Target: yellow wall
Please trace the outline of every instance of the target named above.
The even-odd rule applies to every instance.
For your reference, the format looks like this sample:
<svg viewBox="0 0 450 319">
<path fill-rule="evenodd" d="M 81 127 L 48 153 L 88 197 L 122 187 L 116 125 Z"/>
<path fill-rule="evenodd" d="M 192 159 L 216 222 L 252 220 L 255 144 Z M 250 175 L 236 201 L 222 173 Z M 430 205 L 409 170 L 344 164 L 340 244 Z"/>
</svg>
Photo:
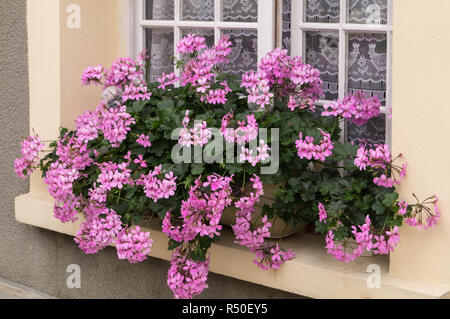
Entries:
<svg viewBox="0 0 450 319">
<path fill-rule="evenodd" d="M 74 119 L 89 109 L 94 109 L 99 104 L 101 91 L 100 87 L 81 87 L 81 76 L 83 71 L 87 66 L 101 64 L 108 68 L 116 57 L 124 54 L 125 35 L 122 30 L 123 20 L 119 8 L 123 8 L 125 0 L 27 0 L 28 40 L 29 44 L 30 104 L 30 126 L 45 140 L 56 139 L 59 126 L 74 128 Z M 71 13 L 67 13 L 67 7 L 71 4 L 78 4 L 81 8 L 81 28 L 68 28 L 66 22 Z M 31 179 L 31 191 L 41 195 L 48 196 L 39 172 L 35 172 Z"/>
<path fill-rule="evenodd" d="M 395 153 L 403 152 L 409 165 L 408 177 L 401 187 L 401 194 L 411 201 L 413 191 L 423 199 L 434 193 L 439 195 L 442 218 L 435 229 L 420 232 L 408 226 L 401 227 L 401 243 L 391 256 L 390 272 L 407 277 L 447 284 L 450 283 L 450 206 L 449 200 L 450 186 L 450 65 L 449 59 L 450 45 L 450 0 L 440 0 L 427 1 L 420 0 L 394 0 L 393 84 L 393 128 L 392 132 L 393 148 Z"/>
<path fill-rule="evenodd" d="M 119 24 L 118 1 L 106 0 L 60 0 L 60 15 L 63 19 L 60 26 L 61 56 L 61 125 L 65 127 L 74 128 L 73 120 L 87 110 L 95 108 L 100 100 L 100 87 L 81 87 L 81 74 L 87 66 L 94 66 L 100 64 L 108 68 L 118 56 L 119 50 Z M 65 11 L 70 4 L 78 4 L 81 8 L 81 29 L 68 28 L 65 21 L 70 14 Z"/>
</svg>

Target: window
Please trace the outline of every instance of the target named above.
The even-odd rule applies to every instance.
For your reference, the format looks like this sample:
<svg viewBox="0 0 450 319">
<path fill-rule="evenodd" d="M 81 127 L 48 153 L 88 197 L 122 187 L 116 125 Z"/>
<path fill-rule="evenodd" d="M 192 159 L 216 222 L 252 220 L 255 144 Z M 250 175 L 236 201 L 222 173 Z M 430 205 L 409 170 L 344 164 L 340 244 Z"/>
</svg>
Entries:
<svg viewBox="0 0 450 319">
<path fill-rule="evenodd" d="M 176 52 L 176 43 L 190 32 L 206 37 L 208 45 L 213 45 L 225 34 L 229 34 L 234 45 L 230 66 L 225 72 L 239 75 L 250 69 L 254 69 L 261 57 L 278 45 L 289 50 L 290 54 L 303 56 L 305 61 L 321 71 L 324 84 L 325 100 L 319 103 L 338 98 L 342 99 L 346 94 L 361 90 L 371 95 L 377 95 L 382 103 L 382 114 L 362 127 L 347 122 L 343 128 L 346 138 L 355 142 L 390 143 L 391 123 L 387 115 L 391 105 L 392 0 L 135 0 L 135 55 L 144 49 L 149 49 L 153 56 L 150 77 L 153 82 L 163 73 L 174 72 L 174 65 L 171 57 L 180 58 Z"/>
<path fill-rule="evenodd" d="M 230 68 L 223 71 L 238 75 L 257 66 L 257 61 L 275 47 L 275 1 L 269 0 L 137 0 L 135 6 L 135 22 L 136 26 L 135 55 L 144 49 L 149 49 L 153 57 L 150 72 L 150 78 L 154 81 L 160 76 L 162 72 L 169 73 L 174 71 L 174 65 L 171 56 L 179 57 L 176 51 L 176 44 L 181 38 L 189 33 L 194 33 L 205 37 L 209 45 L 216 43 L 223 35 L 228 34 L 234 45 L 232 54 L 230 56 Z"/>
<path fill-rule="evenodd" d="M 392 44 L 392 0 L 282 0 L 281 9 L 281 36 L 277 44 L 289 50 L 294 55 L 300 55 L 304 57 L 304 61 L 312 65 L 321 71 L 324 83 L 325 101 L 343 97 L 347 94 L 360 90 L 368 94 L 378 96 L 383 106 L 381 115 L 377 118 L 372 120 L 366 125 L 359 127 L 351 123 L 346 123 L 345 134 L 347 139 L 355 142 L 384 143 L 390 143 L 391 124 L 387 115 L 392 102 L 391 78 Z"/>
</svg>

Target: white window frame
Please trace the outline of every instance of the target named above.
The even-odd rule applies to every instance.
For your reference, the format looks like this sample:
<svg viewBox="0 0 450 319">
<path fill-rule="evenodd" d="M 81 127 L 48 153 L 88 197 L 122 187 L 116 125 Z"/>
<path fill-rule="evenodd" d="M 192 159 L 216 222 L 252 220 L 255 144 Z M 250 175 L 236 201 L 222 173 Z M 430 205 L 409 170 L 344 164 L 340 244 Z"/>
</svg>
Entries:
<svg viewBox="0 0 450 319">
<path fill-rule="evenodd" d="M 174 1 L 174 20 L 144 20 L 145 0 L 135 0 L 133 3 L 134 18 L 133 16 L 134 33 L 133 56 L 137 57 L 138 53 L 144 51 L 145 35 L 145 28 L 174 28 L 174 43 L 178 43 L 181 38 L 182 32 L 182 28 L 195 28 L 210 29 L 214 30 L 215 36 L 215 43 L 218 42 L 222 34 L 222 30 L 240 29 L 241 30 L 256 30 L 258 35 L 258 61 L 269 52 L 275 48 L 276 20 L 276 0 L 258 0 L 258 22 L 228 22 L 222 21 L 222 0 L 215 0 L 215 21 L 186 21 L 181 19 L 182 0 L 166 0 L 169 1 Z M 179 55 L 176 51 L 176 46 L 175 44 L 173 54 L 177 59 L 181 59 Z M 179 70 L 174 71 L 179 75 Z"/>
<path fill-rule="evenodd" d="M 304 21 L 306 4 L 306 0 L 291 0 L 291 54 L 294 56 L 306 56 L 305 31 L 335 31 L 339 32 L 339 78 L 338 82 L 339 88 L 339 99 L 343 99 L 348 92 L 347 77 L 348 33 L 360 32 L 371 33 L 384 33 L 387 37 L 387 57 L 386 80 L 386 106 L 381 108 L 381 112 L 386 115 L 386 135 L 385 139 L 387 144 L 392 145 L 392 122 L 389 118 L 388 114 L 392 104 L 392 48 L 393 26 L 393 0 L 388 0 L 388 19 L 387 24 L 382 25 L 378 24 L 355 24 L 347 23 L 347 6 L 350 0 L 340 0 L 340 23 L 313 23 Z M 323 105 L 326 101 L 323 100 L 318 103 Z M 342 127 L 344 133 L 345 126 Z"/>
</svg>

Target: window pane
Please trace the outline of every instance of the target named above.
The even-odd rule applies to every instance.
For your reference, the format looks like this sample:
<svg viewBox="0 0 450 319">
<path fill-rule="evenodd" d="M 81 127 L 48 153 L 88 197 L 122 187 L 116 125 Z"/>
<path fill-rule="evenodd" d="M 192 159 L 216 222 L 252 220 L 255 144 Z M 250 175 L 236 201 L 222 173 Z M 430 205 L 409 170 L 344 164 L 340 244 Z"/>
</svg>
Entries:
<svg viewBox="0 0 450 319">
<path fill-rule="evenodd" d="M 197 21 L 214 21 L 215 19 L 214 0 L 182 0 L 182 20 Z"/>
<path fill-rule="evenodd" d="M 222 70 L 224 73 L 233 74 L 239 77 L 240 80 L 241 75 L 251 69 L 256 69 L 257 65 L 257 30 L 238 30 L 234 29 L 232 30 L 223 30 L 222 33 L 223 35 L 230 34 L 230 41 L 233 43 L 232 52 L 229 56 L 230 63 L 228 65 L 224 66 Z"/>
<path fill-rule="evenodd" d="M 358 126 L 352 123 L 348 122 L 347 123 L 348 140 L 356 143 L 357 144 L 361 143 L 378 144 L 385 144 L 386 128 L 386 114 L 381 114 L 376 118 L 371 119 L 367 124 L 362 126 Z"/>
<path fill-rule="evenodd" d="M 230 22 L 258 22 L 258 5 L 257 0 L 222 0 L 223 16 L 223 21 Z"/>
<path fill-rule="evenodd" d="M 349 33 L 348 74 L 348 84 L 349 92 L 352 93 L 357 90 L 361 90 L 371 95 L 377 95 L 381 101 L 382 105 L 386 105 L 386 61 L 387 39 L 386 34 L 360 33 Z"/>
<path fill-rule="evenodd" d="M 323 31 L 309 31 L 305 33 L 306 37 L 306 58 L 305 62 L 318 69 L 321 73 L 321 77 L 323 81 L 323 86 L 322 88 L 325 94 L 325 100 L 332 100 L 338 98 L 338 78 L 339 56 L 339 33 L 334 31 L 333 32 Z"/>
<path fill-rule="evenodd" d="M 145 0 L 145 20 L 174 20 L 174 0 Z"/>
<path fill-rule="evenodd" d="M 350 0 L 348 4 L 349 11 L 348 12 L 349 15 L 347 19 L 349 23 L 364 24 L 387 24 L 388 10 L 387 0 Z"/>
<path fill-rule="evenodd" d="M 283 0 L 282 5 L 282 48 L 288 50 L 288 54 L 290 55 L 291 49 L 291 0 Z"/>
<path fill-rule="evenodd" d="M 174 32 L 172 28 L 163 29 L 161 28 L 157 28 L 153 29 L 145 29 L 146 47 L 149 51 L 152 57 L 151 59 L 150 76 L 150 81 L 156 81 L 161 76 L 162 72 L 169 73 L 174 71 L 174 67 L 172 58 L 174 51 Z"/>
<path fill-rule="evenodd" d="M 308 22 L 331 23 L 338 23 L 340 20 L 340 0 L 306 0 L 305 17 L 305 21 Z"/>
</svg>

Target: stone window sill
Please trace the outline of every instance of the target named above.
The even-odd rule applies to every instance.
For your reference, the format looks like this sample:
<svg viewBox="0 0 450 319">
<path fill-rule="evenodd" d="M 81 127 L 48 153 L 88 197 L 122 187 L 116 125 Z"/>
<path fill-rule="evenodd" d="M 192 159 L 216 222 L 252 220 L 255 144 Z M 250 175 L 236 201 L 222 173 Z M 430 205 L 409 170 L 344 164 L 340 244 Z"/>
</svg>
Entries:
<svg viewBox="0 0 450 319">
<path fill-rule="evenodd" d="M 232 233 L 229 229 L 225 229 L 219 242 L 212 245 L 210 270 L 215 273 L 312 298 L 442 298 L 449 297 L 449 285 L 438 285 L 401 278 L 388 273 L 390 259 L 386 256 L 364 257 L 350 264 L 343 264 L 328 256 L 324 248 L 325 242 L 322 236 L 309 235 L 303 234 L 290 237 L 283 243 L 283 247 L 292 247 L 296 253 L 296 257 L 285 264 L 277 271 L 265 271 L 258 268 L 252 261 L 254 257 L 248 250 L 233 243 Z M 53 217 L 53 207 L 52 198 L 29 193 L 15 198 L 15 216 L 17 221 L 34 226 L 73 236 L 75 235 L 81 222 L 64 224 Z M 167 249 L 168 238 L 161 231 L 157 224 L 148 227 L 154 242 L 150 256 L 166 260 L 170 260 L 170 253 Z M 381 287 L 369 289 L 367 285 L 367 279 L 371 274 L 367 272 L 367 267 L 372 264 L 379 265 L 381 270 Z"/>
</svg>

